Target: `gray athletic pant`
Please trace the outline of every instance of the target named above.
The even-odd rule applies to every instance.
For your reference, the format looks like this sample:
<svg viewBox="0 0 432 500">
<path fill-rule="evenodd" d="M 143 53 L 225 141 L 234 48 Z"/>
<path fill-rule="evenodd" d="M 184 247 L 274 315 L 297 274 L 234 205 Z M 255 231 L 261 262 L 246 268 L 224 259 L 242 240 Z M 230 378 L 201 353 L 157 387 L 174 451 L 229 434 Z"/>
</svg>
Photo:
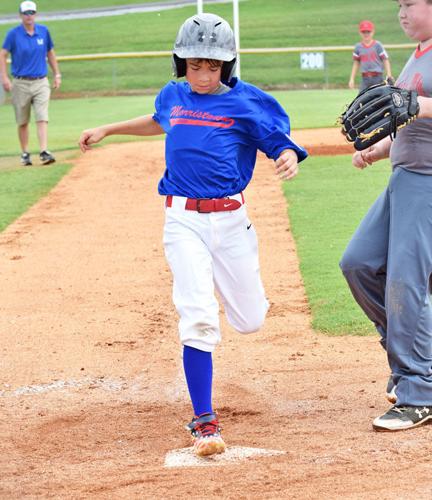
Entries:
<svg viewBox="0 0 432 500">
<path fill-rule="evenodd" d="M 374 203 L 353 236 L 340 262 L 340 266 L 355 299 L 369 318 L 375 325 L 382 338 L 381 342 L 387 353 L 389 363 L 396 386 L 397 405 L 432 406 L 432 308 L 430 295 L 432 268 L 432 176 L 415 173 L 396 167 L 390 178 L 388 187 Z"/>
<path fill-rule="evenodd" d="M 385 79 L 383 75 L 378 75 L 380 76 L 368 77 L 362 77 L 359 89 L 359 93 L 367 88 L 371 87 L 371 86 L 383 83 Z"/>
</svg>

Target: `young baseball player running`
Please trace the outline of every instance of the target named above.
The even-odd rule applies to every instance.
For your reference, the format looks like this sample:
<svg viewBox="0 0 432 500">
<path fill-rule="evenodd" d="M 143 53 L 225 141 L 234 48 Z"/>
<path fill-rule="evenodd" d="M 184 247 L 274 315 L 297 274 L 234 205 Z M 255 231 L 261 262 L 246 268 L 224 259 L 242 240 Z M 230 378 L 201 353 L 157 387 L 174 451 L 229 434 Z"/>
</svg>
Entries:
<svg viewBox="0 0 432 500">
<path fill-rule="evenodd" d="M 236 50 L 233 32 L 225 20 L 213 14 L 200 14 L 187 19 L 179 30 L 173 52 L 173 69 L 176 77 L 186 77 L 186 82 L 169 82 L 160 92 L 155 101 L 156 113 L 128 121 L 106 125 L 82 132 L 79 143 L 83 153 L 106 136 L 115 134 L 152 135 L 166 133 L 166 168 L 158 187 L 159 193 L 165 197 L 164 249 L 173 275 L 173 300 L 179 315 L 179 333 L 183 349 L 184 371 L 195 415 L 187 427 L 194 439 L 194 450 L 199 457 L 224 452 L 225 444 L 221 436 L 219 422 L 212 405 L 212 353 L 221 338 L 219 327 L 219 304 L 215 297 L 215 289 L 222 299 L 228 321 L 240 333 L 256 332 L 263 324 L 268 306 L 260 276 L 256 233 L 247 215 L 244 191 L 251 179 L 258 149 L 274 160 L 276 173 L 283 180 L 290 180 L 298 173 L 298 163 L 307 157 L 307 152 L 290 138 L 290 119 L 274 98 L 253 86 L 233 77 L 236 63 Z"/>
<path fill-rule="evenodd" d="M 393 143 L 389 137 L 366 149 L 353 155 L 353 166 L 362 169 L 381 159 L 391 157 L 392 173 L 387 188 L 374 203 L 352 238 L 341 260 L 341 267 L 355 299 L 381 335 L 381 343 L 386 350 L 392 375 L 388 389 L 396 404 L 386 413 L 373 421 L 373 428 L 378 431 L 399 431 L 420 425 L 432 419 L 432 306 L 431 302 L 432 248 L 432 71 L 432 0 L 399 0 L 399 21 L 407 36 L 420 42 L 396 82 L 396 86 L 418 92 L 419 118 L 398 132 Z"/>
</svg>

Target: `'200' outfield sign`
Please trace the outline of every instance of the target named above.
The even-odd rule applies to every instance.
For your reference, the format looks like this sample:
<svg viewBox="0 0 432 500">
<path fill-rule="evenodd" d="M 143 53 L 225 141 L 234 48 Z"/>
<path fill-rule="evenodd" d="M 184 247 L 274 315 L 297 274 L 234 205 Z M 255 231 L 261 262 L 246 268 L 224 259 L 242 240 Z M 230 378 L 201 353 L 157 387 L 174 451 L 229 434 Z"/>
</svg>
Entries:
<svg viewBox="0 0 432 500">
<path fill-rule="evenodd" d="M 325 59 L 324 52 L 304 52 L 300 54 L 300 66 L 302 70 L 314 70 L 325 69 Z"/>
</svg>

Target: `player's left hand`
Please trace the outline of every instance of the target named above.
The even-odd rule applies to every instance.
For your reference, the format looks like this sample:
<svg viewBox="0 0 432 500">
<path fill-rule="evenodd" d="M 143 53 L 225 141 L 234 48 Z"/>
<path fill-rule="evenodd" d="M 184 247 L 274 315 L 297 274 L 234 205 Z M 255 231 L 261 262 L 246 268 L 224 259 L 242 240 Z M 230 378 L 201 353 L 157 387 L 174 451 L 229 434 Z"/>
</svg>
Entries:
<svg viewBox="0 0 432 500">
<path fill-rule="evenodd" d="M 55 89 L 59 89 L 61 85 L 62 81 L 61 79 L 61 75 L 59 74 L 54 76 L 53 88 Z"/>
<path fill-rule="evenodd" d="M 361 151 L 357 151 L 353 154 L 352 161 L 353 164 L 356 168 L 363 169 L 377 161 L 387 158 L 389 155 L 391 143 L 391 139 L 388 137 L 366 149 Z"/>
<path fill-rule="evenodd" d="M 295 150 L 288 149 L 283 151 L 275 163 L 276 167 L 276 173 L 281 180 L 287 180 L 291 179 L 297 175 L 298 171 L 298 158 Z"/>
</svg>

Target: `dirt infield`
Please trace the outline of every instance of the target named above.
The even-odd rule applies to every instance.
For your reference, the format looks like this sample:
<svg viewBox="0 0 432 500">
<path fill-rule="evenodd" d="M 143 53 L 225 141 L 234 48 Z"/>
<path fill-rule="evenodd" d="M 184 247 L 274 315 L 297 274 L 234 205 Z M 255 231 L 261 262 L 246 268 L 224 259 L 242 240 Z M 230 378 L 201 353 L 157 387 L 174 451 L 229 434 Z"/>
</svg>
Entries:
<svg viewBox="0 0 432 500">
<path fill-rule="evenodd" d="M 273 173 L 273 163 L 260 156 L 253 182 L 246 192 L 249 214 L 259 234 L 262 275 L 271 307 L 264 329 L 260 333 L 244 337 L 232 331 L 222 319 L 224 341 L 215 354 L 215 399 L 228 445 L 280 450 L 283 455 L 259 457 L 215 467 L 164 467 L 165 455 L 173 449 L 189 446 L 189 436 L 182 428 L 192 415 L 184 385 L 176 327 L 176 315 L 171 302 L 171 278 L 162 250 L 163 201 L 157 194 L 157 183 L 163 168 L 163 145 L 162 141 L 104 146 L 80 158 L 72 170 L 52 192 L 0 235 L 1 285 L 0 431 L 2 438 L 0 498 L 75 498 L 127 499 L 144 498 L 269 498 L 429 499 L 432 495 L 430 457 L 432 446 L 431 426 L 396 434 L 377 434 L 371 430 L 371 419 L 388 407 L 383 397 L 387 373 L 384 355 L 375 337 L 332 338 L 313 333 L 280 183 Z"/>
<path fill-rule="evenodd" d="M 346 154 L 352 154 L 354 151 L 353 145 L 347 141 L 338 128 L 322 128 L 318 129 L 308 129 L 293 131 L 293 138 L 306 147 L 310 155 L 320 155 L 322 156 Z"/>
</svg>

